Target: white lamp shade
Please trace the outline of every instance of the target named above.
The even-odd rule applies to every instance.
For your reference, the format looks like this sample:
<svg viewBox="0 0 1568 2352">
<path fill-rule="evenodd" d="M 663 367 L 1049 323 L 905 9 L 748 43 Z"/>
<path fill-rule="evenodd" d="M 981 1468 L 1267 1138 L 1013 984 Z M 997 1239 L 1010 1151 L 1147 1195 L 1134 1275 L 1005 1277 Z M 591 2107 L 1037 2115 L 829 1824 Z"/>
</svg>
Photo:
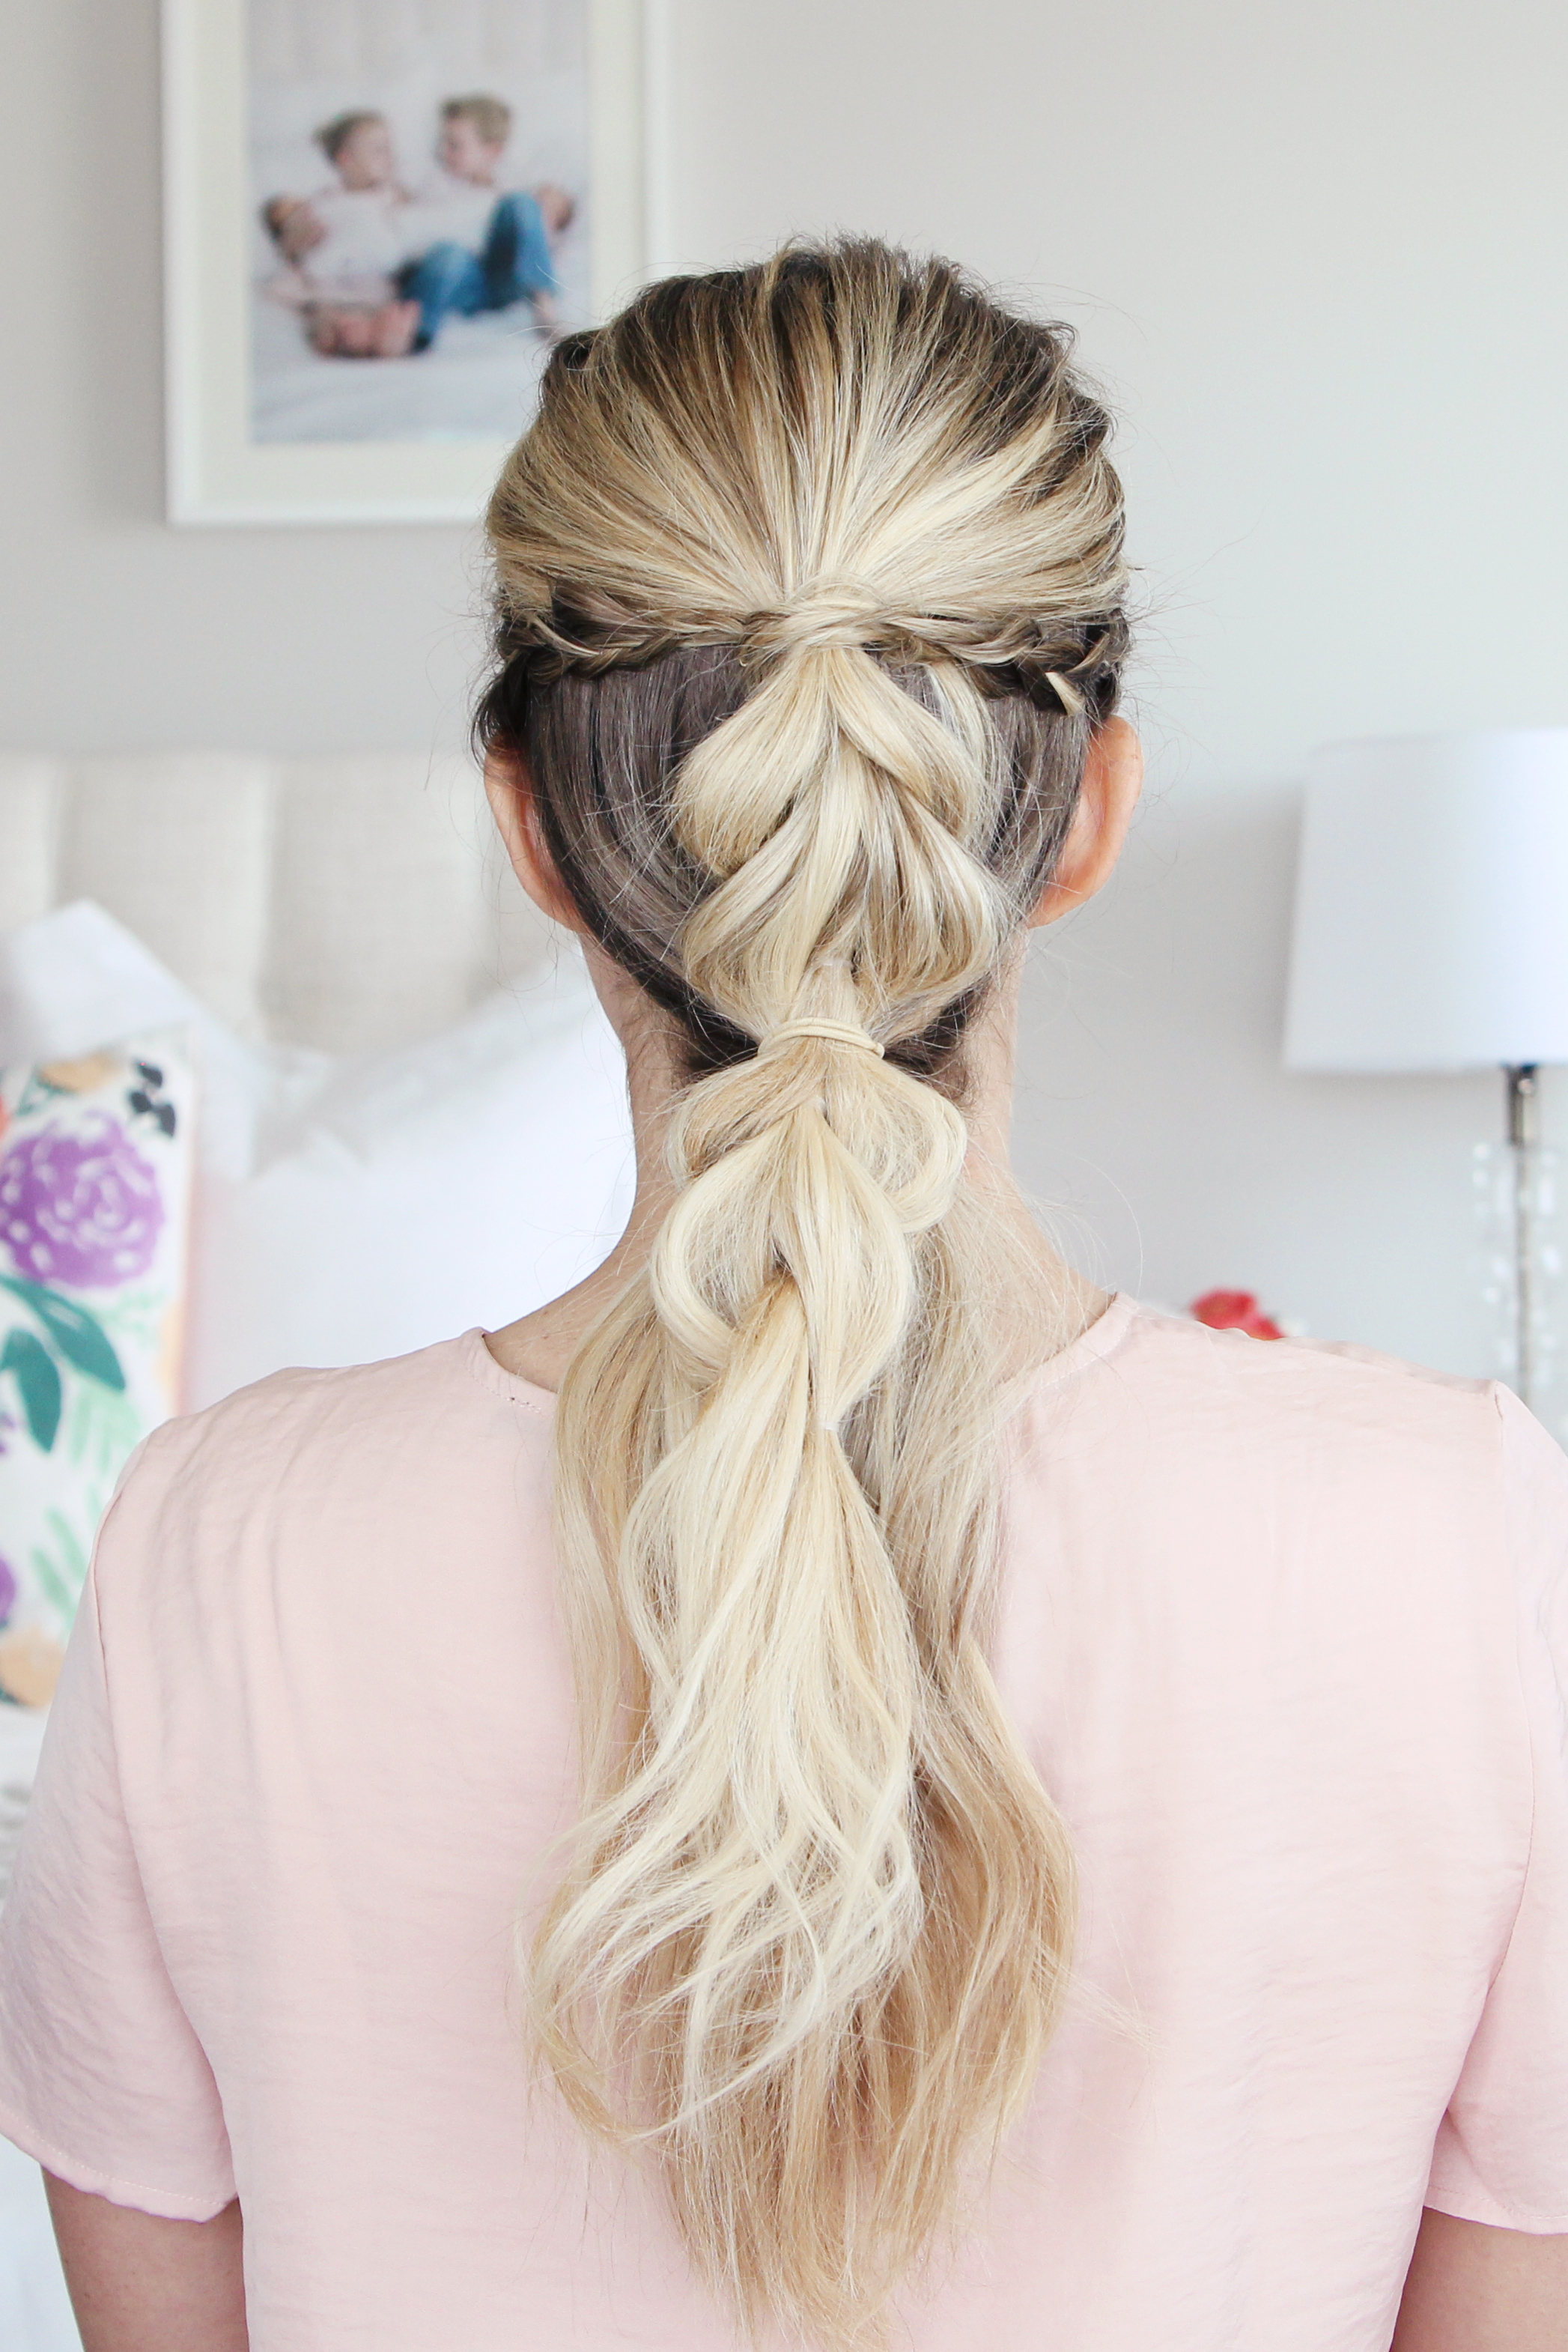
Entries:
<svg viewBox="0 0 1568 2352">
<path fill-rule="evenodd" d="M 1416 1072 L 1568 1061 L 1568 728 L 1496 731 L 1331 745 L 1314 752 L 1309 765 L 1284 1049 L 1287 1068 L 1324 1072 Z"/>
</svg>

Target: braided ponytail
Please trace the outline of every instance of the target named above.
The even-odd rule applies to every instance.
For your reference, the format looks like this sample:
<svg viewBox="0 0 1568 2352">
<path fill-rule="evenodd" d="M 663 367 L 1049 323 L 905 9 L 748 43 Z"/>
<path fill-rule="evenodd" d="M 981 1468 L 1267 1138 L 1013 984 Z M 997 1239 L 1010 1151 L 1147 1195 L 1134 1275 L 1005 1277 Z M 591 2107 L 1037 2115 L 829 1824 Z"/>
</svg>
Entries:
<svg viewBox="0 0 1568 2352">
<path fill-rule="evenodd" d="M 609 329 L 564 346 L 492 503 L 501 658 L 480 731 L 527 752 L 554 860 L 585 921 L 679 1026 L 692 1074 L 670 1129 L 676 1197 L 647 1266 L 582 1346 L 562 1385 L 556 1439 L 560 1587 L 578 1678 L 583 1805 L 565 1871 L 526 1957 L 532 2021 L 562 2093 L 591 2133 L 654 2150 L 692 2259 L 754 2330 L 770 2315 L 834 2346 L 864 2339 L 1028 2095 L 1059 2000 L 1071 1937 L 1072 1864 L 1062 1827 L 1002 1709 L 986 1656 L 996 1559 L 999 1299 L 1019 1284 L 965 1175 L 963 1037 L 1061 846 L 1092 724 L 1113 707 L 1121 641 L 1118 490 L 1102 452 L 1105 421 L 1070 373 L 1061 335 L 1004 314 L 939 266 L 856 245 L 653 289 Z M 1047 1299 L 1036 1305 L 1040 1354 L 1056 1341 Z"/>
</svg>

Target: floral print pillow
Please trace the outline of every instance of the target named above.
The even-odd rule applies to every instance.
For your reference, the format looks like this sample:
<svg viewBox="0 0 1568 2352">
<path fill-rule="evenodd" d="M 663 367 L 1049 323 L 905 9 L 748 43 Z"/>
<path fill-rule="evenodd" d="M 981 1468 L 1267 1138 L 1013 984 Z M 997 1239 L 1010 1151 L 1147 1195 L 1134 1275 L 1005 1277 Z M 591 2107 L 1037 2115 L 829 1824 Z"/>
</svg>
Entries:
<svg viewBox="0 0 1568 2352">
<path fill-rule="evenodd" d="M 134 1039 L 85 1057 L 0 1072 L 0 1698 L 43 1705 L 52 1691 L 100 1518 L 127 1456 L 142 1435 L 176 1408 L 189 1216 L 193 1079 L 190 1049 L 182 1031 Z"/>
</svg>

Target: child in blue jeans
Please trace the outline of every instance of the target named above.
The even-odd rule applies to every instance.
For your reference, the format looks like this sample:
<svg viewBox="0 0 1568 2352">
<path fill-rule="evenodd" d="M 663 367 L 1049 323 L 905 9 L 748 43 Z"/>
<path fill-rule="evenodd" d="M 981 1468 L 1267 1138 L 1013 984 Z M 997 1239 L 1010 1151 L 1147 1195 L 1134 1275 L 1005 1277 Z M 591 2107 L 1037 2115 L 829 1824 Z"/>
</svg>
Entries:
<svg viewBox="0 0 1568 2352">
<path fill-rule="evenodd" d="M 438 184 L 423 200 L 437 232 L 422 257 L 402 268 L 398 279 L 400 294 L 420 306 L 414 350 L 429 348 L 449 314 L 472 315 L 529 301 L 537 328 L 550 337 L 558 331 L 558 284 L 551 241 L 570 224 L 574 207 L 566 191 L 548 184 L 533 192 L 497 192 L 497 172 L 510 132 L 510 109 L 488 95 L 448 100 L 441 110 Z"/>
</svg>

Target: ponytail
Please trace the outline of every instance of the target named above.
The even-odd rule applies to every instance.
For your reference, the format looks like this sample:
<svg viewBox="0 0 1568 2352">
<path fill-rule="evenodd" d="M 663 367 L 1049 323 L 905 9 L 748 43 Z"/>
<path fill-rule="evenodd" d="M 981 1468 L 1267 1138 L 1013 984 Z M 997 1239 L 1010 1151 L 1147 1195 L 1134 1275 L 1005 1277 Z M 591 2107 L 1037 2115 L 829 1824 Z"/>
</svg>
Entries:
<svg viewBox="0 0 1568 2352">
<path fill-rule="evenodd" d="M 514 456 L 493 504 L 503 664 L 480 723 L 528 752 L 561 877 L 603 942 L 679 1022 L 693 1070 L 668 1138 L 676 1196 L 647 1265 L 581 1347 L 562 1384 L 555 1446 L 561 1594 L 577 1676 L 583 1801 L 563 1874 L 525 1957 L 531 2017 L 554 2079 L 591 2135 L 654 2153 L 693 2262 L 754 2331 L 771 2315 L 830 2345 L 864 2340 L 1027 2097 L 1060 2000 L 1071 1939 L 1073 1871 L 1066 1834 L 1001 1706 L 987 1656 L 996 1585 L 998 1297 L 1016 1285 L 967 1174 L 961 1041 L 1056 856 L 1090 724 L 1115 690 L 1118 517 L 1098 413 L 1068 374 L 1061 340 L 994 310 L 940 267 L 848 247 L 662 289 L 553 362 L 539 421 Z"/>
</svg>

